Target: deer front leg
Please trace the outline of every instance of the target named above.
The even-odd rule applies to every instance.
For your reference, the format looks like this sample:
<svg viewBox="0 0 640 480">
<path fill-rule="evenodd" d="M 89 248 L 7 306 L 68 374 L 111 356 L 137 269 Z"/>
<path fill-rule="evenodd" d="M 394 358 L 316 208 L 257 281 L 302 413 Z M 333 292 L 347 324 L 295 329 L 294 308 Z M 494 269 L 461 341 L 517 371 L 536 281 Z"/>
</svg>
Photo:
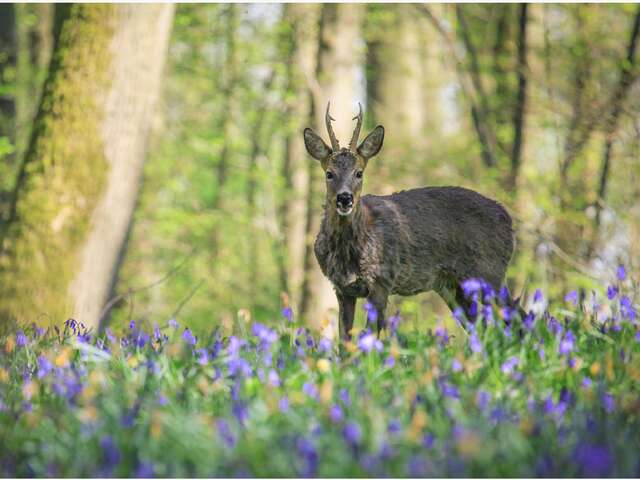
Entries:
<svg viewBox="0 0 640 480">
<path fill-rule="evenodd" d="M 340 336 L 345 340 L 351 340 L 351 330 L 353 326 L 356 302 L 356 297 L 344 295 L 336 292 L 339 306 L 339 324 Z"/>
<path fill-rule="evenodd" d="M 385 315 L 388 299 L 388 292 L 382 288 L 376 287 L 371 290 L 368 297 L 368 301 L 372 304 L 376 311 L 377 315 L 377 334 L 379 338 L 381 330 L 386 329 L 386 322 Z"/>
</svg>

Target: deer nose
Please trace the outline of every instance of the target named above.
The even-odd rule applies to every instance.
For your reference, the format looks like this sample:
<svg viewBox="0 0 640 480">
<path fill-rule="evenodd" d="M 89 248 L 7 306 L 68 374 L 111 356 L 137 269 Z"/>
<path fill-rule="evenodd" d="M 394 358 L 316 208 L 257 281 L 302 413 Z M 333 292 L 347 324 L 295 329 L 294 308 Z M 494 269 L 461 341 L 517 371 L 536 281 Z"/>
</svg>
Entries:
<svg viewBox="0 0 640 480">
<path fill-rule="evenodd" d="M 346 192 L 342 192 L 337 195 L 337 201 L 336 199 L 337 206 L 345 208 L 352 206 L 353 202 L 353 195 L 350 193 Z"/>
</svg>

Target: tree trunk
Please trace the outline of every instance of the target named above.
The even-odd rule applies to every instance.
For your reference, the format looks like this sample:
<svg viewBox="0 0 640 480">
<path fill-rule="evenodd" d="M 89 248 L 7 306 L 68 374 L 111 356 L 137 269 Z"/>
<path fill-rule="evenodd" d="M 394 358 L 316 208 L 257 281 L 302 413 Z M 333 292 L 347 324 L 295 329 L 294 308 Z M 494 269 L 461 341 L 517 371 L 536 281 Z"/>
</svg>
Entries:
<svg viewBox="0 0 640 480">
<path fill-rule="evenodd" d="M 527 3 L 519 4 L 519 25 L 517 47 L 518 52 L 517 59 L 517 68 L 518 86 L 516 102 L 514 112 L 513 129 L 514 131 L 511 158 L 511 168 L 508 185 L 511 192 L 515 192 L 517 185 L 517 180 L 522 161 L 522 154 L 524 138 L 524 124 L 526 109 L 527 87 L 527 20 Z"/>
<path fill-rule="evenodd" d="M 173 12 L 172 5 L 97 5 L 83 4 L 59 7 L 56 14 L 57 32 L 52 63 L 27 154 L 19 175 L 8 227 L 4 233 L 0 261 L 0 318 L 24 322 L 57 323 L 72 315 L 90 327 L 97 328 L 99 315 L 111 290 L 136 199 L 152 114 L 158 95 Z"/>
<path fill-rule="evenodd" d="M 310 166 L 314 167 L 312 159 L 307 155 L 301 133 L 304 127 L 313 123 L 312 117 L 311 92 L 308 80 L 315 77 L 317 68 L 319 15 L 321 6 L 312 4 L 286 4 L 284 14 L 286 21 L 293 26 L 292 39 L 293 47 L 290 53 L 292 60 L 288 65 L 288 86 L 291 93 L 291 99 L 286 109 L 287 117 L 290 121 L 285 142 L 285 155 L 283 169 L 285 181 L 285 193 L 287 198 L 284 204 L 284 233 L 286 238 L 287 266 L 286 286 L 291 305 L 299 307 L 301 303 L 302 284 L 305 272 L 306 226 Z"/>
<path fill-rule="evenodd" d="M 623 108 L 626 97 L 636 75 L 636 53 L 640 31 L 640 7 L 638 7 L 634 18 L 626 58 L 621 64 L 618 83 L 610 103 L 611 111 L 605 122 L 605 142 L 598 186 L 593 229 L 588 249 L 588 256 L 590 259 L 597 246 L 601 221 L 601 214 L 607 191 L 614 137 L 618 126 L 619 118 Z"/>
<path fill-rule="evenodd" d="M 9 201 L 14 168 L 16 131 L 15 126 L 16 118 L 15 92 L 16 86 L 15 76 L 17 44 L 15 6 L 9 3 L 0 5 L 0 85 L 2 89 L 0 93 L 0 224 L 2 223 Z"/>
<path fill-rule="evenodd" d="M 324 113 L 327 102 L 331 101 L 333 115 L 336 119 L 334 130 L 344 144 L 349 140 L 354 128 L 352 118 L 357 111 L 356 90 L 358 86 L 355 72 L 357 67 L 361 62 L 357 43 L 360 38 L 364 7 L 357 4 L 323 4 L 320 26 L 320 39 L 319 62 L 317 77 L 320 84 L 314 88 L 313 105 L 316 132 L 324 132 Z M 320 227 L 324 196 L 322 171 L 317 163 L 309 159 L 309 199 L 307 203 L 305 258 L 305 274 L 303 285 L 300 310 L 307 324 L 316 328 L 325 320 L 335 319 L 337 304 L 332 286 L 322 273 L 316 260 L 313 248 L 315 238 Z"/>
</svg>

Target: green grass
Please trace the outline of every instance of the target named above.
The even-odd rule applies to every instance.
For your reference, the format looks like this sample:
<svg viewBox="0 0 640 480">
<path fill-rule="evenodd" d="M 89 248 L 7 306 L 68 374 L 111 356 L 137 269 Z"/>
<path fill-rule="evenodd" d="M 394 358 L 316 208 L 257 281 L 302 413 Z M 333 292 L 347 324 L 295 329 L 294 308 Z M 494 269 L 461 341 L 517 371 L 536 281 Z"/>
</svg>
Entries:
<svg viewBox="0 0 640 480">
<path fill-rule="evenodd" d="M 570 301 L 560 302 L 525 325 L 517 318 L 505 330 L 504 309 L 492 301 L 493 322 L 476 321 L 477 327 L 466 332 L 458 327 L 454 342 L 443 327 L 423 332 L 401 328 L 377 346 L 374 338 L 357 338 L 338 349 L 283 319 L 275 319 L 273 330 L 258 324 L 244 326 L 242 335 L 226 339 L 216 332 L 201 332 L 196 341 L 180 325 L 164 326 L 159 332 L 133 325 L 119 336 L 87 337 L 74 322 L 45 333 L 30 327 L 0 339 L 0 474 L 7 476 L 330 476 L 640 476 L 640 395 L 640 337 L 631 300 L 620 293 L 612 300 L 599 297 L 596 309 L 590 300 L 576 306 Z"/>
</svg>

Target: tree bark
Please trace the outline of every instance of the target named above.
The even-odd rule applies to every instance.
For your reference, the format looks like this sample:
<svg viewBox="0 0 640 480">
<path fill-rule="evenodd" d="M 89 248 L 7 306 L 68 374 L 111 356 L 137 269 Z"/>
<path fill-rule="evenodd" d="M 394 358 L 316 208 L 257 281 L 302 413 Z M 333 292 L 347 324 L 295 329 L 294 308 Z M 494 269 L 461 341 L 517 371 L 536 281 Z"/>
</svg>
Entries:
<svg viewBox="0 0 640 480">
<path fill-rule="evenodd" d="M 313 84 L 313 111 L 316 131 L 324 132 L 324 110 L 327 102 L 331 101 L 333 115 L 336 119 L 334 130 L 343 143 L 347 142 L 353 131 L 352 117 L 357 111 L 356 93 L 357 81 L 355 70 L 361 62 L 357 44 L 360 38 L 364 7 L 357 4 L 324 4 L 321 9 L 319 63 L 317 74 L 318 84 Z M 331 284 L 323 275 L 316 260 L 313 248 L 315 238 L 320 227 L 324 194 L 320 189 L 323 182 L 322 171 L 317 163 L 309 159 L 309 195 L 307 205 L 305 256 L 305 276 L 303 282 L 300 310 L 307 324 L 316 328 L 320 326 L 324 320 L 334 320 L 337 303 Z"/>
<path fill-rule="evenodd" d="M 601 214 L 607 191 L 614 138 L 618 127 L 619 119 L 626 98 L 633 81 L 637 78 L 636 65 L 636 53 L 640 31 L 640 7 L 638 7 L 634 18 L 625 60 L 621 64 L 618 83 L 610 103 L 611 111 L 605 122 L 605 142 L 599 178 L 592 235 L 587 254 L 588 258 L 592 256 L 597 246 L 601 222 Z"/>
<path fill-rule="evenodd" d="M 24 322 L 57 323 L 72 315 L 89 327 L 98 328 L 97 320 L 111 290 L 136 199 L 152 114 L 158 95 L 173 12 L 172 5 L 97 5 L 83 4 L 58 7 L 56 37 L 52 62 L 28 151 L 20 172 L 8 227 L 4 232 L 0 260 L 0 319 Z"/>
<path fill-rule="evenodd" d="M 514 192 L 517 186 L 517 180 L 522 161 L 522 153 L 524 138 L 524 129 L 526 109 L 527 91 L 527 24 L 527 3 L 519 4 L 519 25 L 517 47 L 518 52 L 517 59 L 517 66 L 518 86 L 516 102 L 514 111 L 513 130 L 514 129 L 511 159 L 511 169 L 508 184 L 509 189 Z"/>
<path fill-rule="evenodd" d="M 292 60 L 288 65 L 288 86 L 291 96 L 286 108 L 286 114 L 289 121 L 285 143 L 285 154 L 283 170 L 287 200 L 283 204 L 284 209 L 283 213 L 287 271 L 286 280 L 281 280 L 289 295 L 290 304 L 298 309 L 301 305 L 302 285 L 305 273 L 305 251 L 307 247 L 306 233 L 307 204 L 309 192 L 309 174 L 314 162 L 307 155 L 301 133 L 305 126 L 313 124 L 310 86 L 308 80 L 315 78 L 317 66 L 320 5 L 304 4 L 286 4 L 284 17 L 292 26 L 292 46 L 290 53 Z"/>
<path fill-rule="evenodd" d="M 16 113 L 15 91 L 17 82 L 15 78 L 17 43 L 15 5 L 8 4 L 0 4 L 0 84 L 1 88 L 0 93 L 0 145 L 7 143 L 6 147 L 0 147 L 0 224 L 2 223 L 9 201 L 15 161 Z M 4 148 L 8 148 L 8 152 L 4 153 Z"/>
</svg>

